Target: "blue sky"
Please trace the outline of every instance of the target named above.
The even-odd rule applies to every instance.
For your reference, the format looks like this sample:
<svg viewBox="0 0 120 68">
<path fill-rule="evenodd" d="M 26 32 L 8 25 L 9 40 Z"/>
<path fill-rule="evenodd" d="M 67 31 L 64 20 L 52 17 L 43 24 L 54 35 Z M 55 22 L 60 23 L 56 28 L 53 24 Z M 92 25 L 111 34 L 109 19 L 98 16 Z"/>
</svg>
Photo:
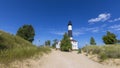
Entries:
<svg viewBox="0 0 120 68">
<path fill-rule="evenodd" d="M 67 25 L 69 20 L 71 20 L 73 25 L 73 38 L 79 42 L 79 47 L 81 47 L 85 45 L 85 44 L 89 44 L 90 37 L 93 36 L 95 39 L 97 44 L 99 45 L 103 45 L 102 36 L 105 35 L 106 31 L 110 31 L 116 34 L 118 39 L 120 39 L 120 0 L 79 0 L 0 0 L 0 30 L 3 30 L 12 34 L 16 34 L 18 28 L 25 24 L 32 24 L 36 32 L 35 40 L 33 43 L 37 45 L 41 45 L 44 44 L 44 41 L 47 40 L 59 39 L 60 40 L 62 39 L 62 35 L 66 32 L 67 32 Z M 40 43 L 39 41 L 40 39 Z"/>
</svg>

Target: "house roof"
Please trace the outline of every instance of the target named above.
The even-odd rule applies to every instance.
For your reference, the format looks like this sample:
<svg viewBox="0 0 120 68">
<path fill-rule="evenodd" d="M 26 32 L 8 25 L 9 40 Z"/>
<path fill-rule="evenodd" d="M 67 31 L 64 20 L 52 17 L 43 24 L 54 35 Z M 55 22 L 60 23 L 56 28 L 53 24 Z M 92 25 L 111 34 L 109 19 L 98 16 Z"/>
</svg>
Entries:
<svg viewBox="0 0 120 68">
<path fill-rule="evenodd" d="M 77 41 L 73 39 L 70 41 L 76 42 L 77 42 Z"/>
</svg>

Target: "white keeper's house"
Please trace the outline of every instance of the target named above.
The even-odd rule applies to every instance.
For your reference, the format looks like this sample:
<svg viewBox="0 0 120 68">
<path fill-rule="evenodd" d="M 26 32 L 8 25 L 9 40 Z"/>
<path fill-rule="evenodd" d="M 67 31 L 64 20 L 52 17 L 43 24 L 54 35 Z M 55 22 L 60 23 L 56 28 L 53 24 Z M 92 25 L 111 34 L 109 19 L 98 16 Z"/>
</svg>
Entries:
<svg viewBox="0 0 120 68">
<path fill-rule="evenodd" d="M 72 29 L 72 25 L 71 21 L 69 21 L 68 26 L 68 36 L 69 36 L 71 41 L 72 47 L 73 50 L 77 50 L 78 48 L 78 42 L 77 41 L 73 39 Z M 60 49 L 60 45 L 61 41 L 60 41 L 56 44 L 56 48 L 59 49 Z"/>
</svg>

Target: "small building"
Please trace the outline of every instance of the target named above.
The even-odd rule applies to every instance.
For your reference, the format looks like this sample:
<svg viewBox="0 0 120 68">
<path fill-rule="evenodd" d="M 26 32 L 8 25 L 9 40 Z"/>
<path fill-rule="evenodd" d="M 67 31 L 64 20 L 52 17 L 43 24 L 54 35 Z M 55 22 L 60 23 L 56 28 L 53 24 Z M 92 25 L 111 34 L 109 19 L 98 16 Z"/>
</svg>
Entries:
<svg viewBox="0 0 120 68">
<path fill-rule="evenodd" d="M 72 30 L 72 25 L 71 21 L 69 21 L 68 26 L 68 36 L 69 36 L 71 41 L 72 47 L 73 50 L 77 50 L 78 48 L 78 42 L 77 41 L 73 39 Z M 60 40 L 56 45 L 56 49 L 60 49 L 60 42 L 61 44 Z"/>
<path fill-rule="evenodd" d="M 56 49 L 60 49 L 60 46 L 61 42 L 59 42 L 61 41 L 57 42 L 56 47 Z"/>
<path fill-rule="evenodd" d="M 72 45 L 72 49 L 75 50 L 79 49 L 78 48 L 78 42 L 75 40 L 71 40 Z"/>
</svg>

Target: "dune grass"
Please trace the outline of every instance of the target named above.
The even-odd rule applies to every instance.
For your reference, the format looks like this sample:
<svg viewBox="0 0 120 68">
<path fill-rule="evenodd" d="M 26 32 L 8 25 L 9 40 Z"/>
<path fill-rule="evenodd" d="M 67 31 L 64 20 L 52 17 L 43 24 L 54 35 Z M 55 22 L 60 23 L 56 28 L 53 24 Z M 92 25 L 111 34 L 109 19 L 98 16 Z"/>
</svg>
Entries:
<svg viewBox="0 0 120 68">
<path fill-rule="evenodd" d="M 110 58 L 117 59 L 115 58 L 119 59 L 120 57 L 120 45 L 118 44 L 114 44 L 116 45 L 112 45 L 98 46 L 92 45 L 83 47 L 82 49 L 84 52 L 88 52 L 88 54 L 97 54 L 99 59 L 101 59 L 103 61 Z"/>
<path fill-rule="evenodd" d="M 20 61 L 26 59 L 33 57 L 36 55 L 37 56 L 42 55 L 44 53 L 49 53 L 50 52 L 50 48 L 44 47 L 40 47 L 30 46 L 32 47 L 27 47 L 17 48 L 2 50 L 0 52 L 0 63 L 3 64 L 7 64 L 13 61 L 18 60 Z"/>
<path fill-rule="evenodd" d="M 5 31 L 0 31 L 0 49 L 8 49 L 12 48 L 19 47 L 32 46 L 33 44 L 29 42 L 18 36 L 8 33 L 4 32 Z"/>
<path fill-rule="evenodd" d="M 49 53 L 51 51 L 49 47 L 38 47 L 27 41 L 18 36 L 12 35 L 8 33 L 1 31 L 0 32 L 0 64 L 8 64 L 14 61 L 19 60 L 19 61 L 30 58 L 35 56 L 39 56 L 43 54 L 44 53 Z"/>
</svg>

